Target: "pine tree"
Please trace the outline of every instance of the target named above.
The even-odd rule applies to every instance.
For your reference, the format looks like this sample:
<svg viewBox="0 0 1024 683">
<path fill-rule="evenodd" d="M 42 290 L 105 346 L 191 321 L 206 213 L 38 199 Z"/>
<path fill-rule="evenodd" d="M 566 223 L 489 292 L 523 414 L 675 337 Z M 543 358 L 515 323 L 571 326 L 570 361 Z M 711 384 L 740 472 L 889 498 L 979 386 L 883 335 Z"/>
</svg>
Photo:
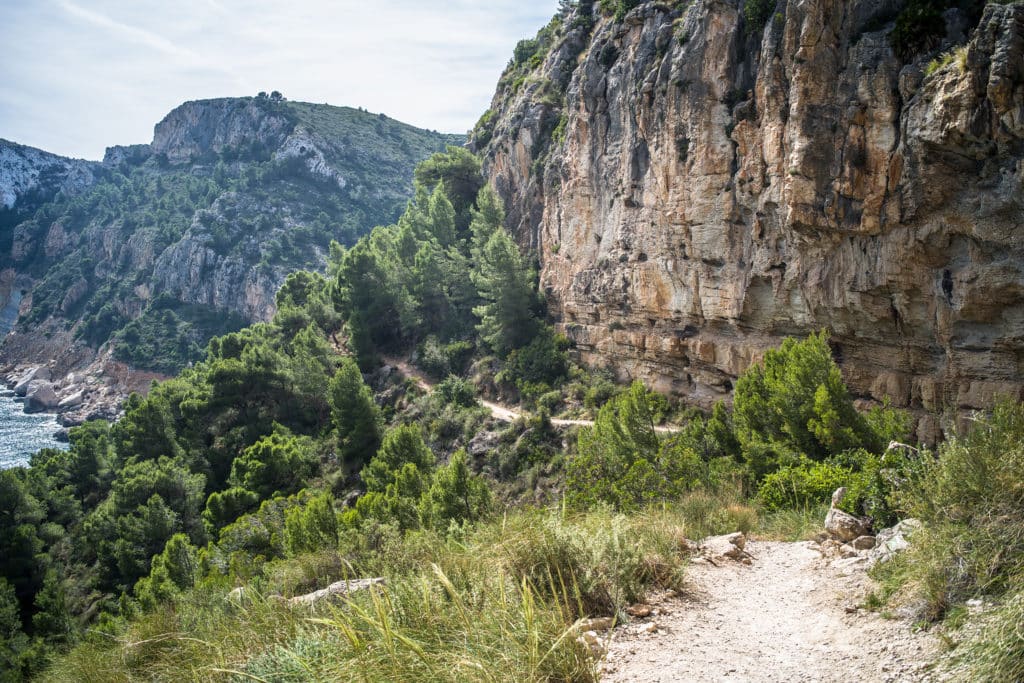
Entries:
<svg viewBox="0 0 1024 683">
<path fill-rule="evenodd" d="M 367 492 L 385 492 L 390 484 L 396 481 L 405 465 L 412 464 L 416 470 L 424 474 L 432 471 L 435 464 L 435 457 L 424 441 L 419 425 L 404 425 L 388 431 L 379 450 L 367 466 L 360 473 Z"/>
<path fill-rule="evenodd" d="M 484 304 L 473 308 L 480 321 L 477 328 L 482 340 L 500 355 L 505 356 L 511 351 L 528 343 L 535 336 L 537 323 L 534 313 L 536 298 L 532 284 L 533 275 L 525 263 L 516 244 L 504 229 L 497 229 L 490 237 L 478 256 L 472 276 Z"/>
<path fill-rule="evenodd" d="M 363 381 L 362 376 L 354 360 L 345 356 L 330 383 L 330 398 L 333 420 L 337 435 L 340 457 L 346 465 L 353 466 L 364 462 L 371 457 L 380 445 L 379 411 L 373 400 L 370 390 Z"/>
<path fill-rule="evenodd" d="M 447 197 L 442 183 L 438 183 L 429 199 L 429 212 L 432 235 L 442 247 L 447 247 L 453 244 L 456 239 L 455 210 Z"/>
<path fill-rule="evenodd" d="M 505 219 L 505 214 L 502 201 L 495 191 L 488 185 L 483 187 L 477 196 L 476 207 L 472 212 L 472 220 L 470 224 L 472 243 L 471 251 L 475 258 L 482 252 L 484 247 L 494 232 L 503 227 Z"/>
<path fill-rule="evenodd" d="M 421 505 L 421 515 L 426 523 L 443 532 L 451 521 L 460 522 L 464 520 L 472 521 L 480 518 L 491 505 L 491 493 L 485 481 L 471 472 L 468 465 L 468 456 L 465 450 L 459 449 L 451 458 L 448 464 L 436 471 L 430 488 L 424 493 Z"/>
</svg>

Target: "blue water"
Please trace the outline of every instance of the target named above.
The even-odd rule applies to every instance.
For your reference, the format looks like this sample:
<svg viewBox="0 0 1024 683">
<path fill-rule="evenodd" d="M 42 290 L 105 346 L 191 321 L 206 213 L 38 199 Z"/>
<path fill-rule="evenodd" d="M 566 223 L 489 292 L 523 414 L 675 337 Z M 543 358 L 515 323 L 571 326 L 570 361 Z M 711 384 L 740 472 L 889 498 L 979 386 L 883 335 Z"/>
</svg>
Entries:
<svg viewBox="0 0 1024 683">
<path fill-rule="evenodd" d="M 53 414 L 36 414 L 28 415 L 24 413 L 22 402 L 16 401 L 11 391 L 0 391 L 0 470 L 28 463 L 30 456 L 42 448 L 67 448 L 67 444 L 57 441 L 54 436 L 61 428 Z"/>
<path fill-rule="evenodd" d="M 0 384 L 0 469 L 5 469 L 28 463 L 30 456 L 42 448 L 67 448 L 66 444 L 57 441 L 53 436 L 60 428 L 54 415 L 44 414 L 25 415 L 22 402 L 14 399 L 13 392 L 5 390 Z M 0 340 L 10 330 L 17 318 L 21 295 L 19 291 L 15 289 L 4 306 L 0 306 Z"/>
</svg>

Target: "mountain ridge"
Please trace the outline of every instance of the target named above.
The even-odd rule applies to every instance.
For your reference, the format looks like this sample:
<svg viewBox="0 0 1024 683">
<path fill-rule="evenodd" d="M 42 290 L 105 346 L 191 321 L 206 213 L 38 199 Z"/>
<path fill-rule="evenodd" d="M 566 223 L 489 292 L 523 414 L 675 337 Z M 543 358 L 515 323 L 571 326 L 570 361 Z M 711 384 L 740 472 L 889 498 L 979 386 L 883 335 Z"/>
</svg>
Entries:
<svg viewBox="0 0 1024 683">
<path fill-rule="evenodd" d="M 0 187 L 20 198 L 0 214 L 0 304 L 7 306 L 13 292 L 22 293 L 18 326 L 0 348 L 0 369 L 10 376 L 31 365 L 49 364 L 57 377 L 90 368 L 88 372 L 128 378 L 137 369 L 141 378 L 171 374 L 200 357 L 207 339 L 273 316 L 276 292 L 290 271 L 323 268 L 332 241 L 349 244 L 376 225 L 394 221 L 411 195 L 414 163 L 464 138 L 415 128 L 386 117 L 351 108 L 295 102 L 262 94 L 256 97 L 190 101 L 178 106 L 155 125 L 152 144 L 108 147 L 103 162 L 75 162 L 40 151 L 31 153 Z M 111 392 L 111 402 L 128 391 L 147 388 L 135 382 Z M 26 150 L 12 145 L 1 149 Z"/>
</svg>

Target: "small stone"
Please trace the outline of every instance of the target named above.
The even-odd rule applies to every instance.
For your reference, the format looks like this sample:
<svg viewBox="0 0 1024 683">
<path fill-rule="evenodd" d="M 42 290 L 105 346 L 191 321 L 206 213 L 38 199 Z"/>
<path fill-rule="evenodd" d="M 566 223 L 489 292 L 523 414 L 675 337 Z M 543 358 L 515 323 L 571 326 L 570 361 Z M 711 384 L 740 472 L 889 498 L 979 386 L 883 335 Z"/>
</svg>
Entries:
<svg viewBox="0 0 1024 683">
<path fill-rule="evenodd" d="M 579 628 L 584 631 L 606 631 L 612 629 L 616 623 L 613 617 L 599 617 L 597 618 L 584 619 L 579 623 Z"/>
<path fill-rule="evenodd" d="M 625 611 L 631 616 L 635 618 L 645 618 L 651 616 L 653 609 L 648 605 L 639 604 L 627 607 Z"/>
</svg>

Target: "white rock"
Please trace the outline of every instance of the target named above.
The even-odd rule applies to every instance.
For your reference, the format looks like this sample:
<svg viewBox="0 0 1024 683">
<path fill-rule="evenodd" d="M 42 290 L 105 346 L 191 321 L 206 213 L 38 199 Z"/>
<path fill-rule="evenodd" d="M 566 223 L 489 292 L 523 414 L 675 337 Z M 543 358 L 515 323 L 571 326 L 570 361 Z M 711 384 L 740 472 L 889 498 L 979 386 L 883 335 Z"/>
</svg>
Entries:
<svg viewBox="0 0 1024 683">
<path fill-rule="evenodd" d="M 915 531 L 921 528 L 922 524 L 918 519 L 908 518 L 889 528 L 881 530 L 876 536 L 876 546 L 868 553 L 871 563 L 888 561 L 897 553 L 907 549 L 910 545 L 910 539 Z"/>
<path fill-rule="evenodd" d="M 84 401 L 84 390 L 79 390 L 71 394 L 60 400 L 57 406 L 60 409 L 72 408 L 81 405 Z"/>
<path fill-rule="evenodd" d="M 366 589 L 378 584 L 383 584 L 386 579 L 379 577 L 338 581 L 324 588 L 305 595 L 297 596 L 288 600 L 289 604 L 295 606 L 306 605 L 310 606 L 325 600 L 342 598 L 353 592 Z"/>
<path fill-rule="evenodd" d="M 50 382 L 46 380 L 34 380 L 28 385 L 25 397 L 24 412 L 29 413 L 42 412 L 57 407 L 59 400 Z"/>
<path fill-rule="evenodd" d="M 737 532 L 730 534 L 706 538 L 701 543 L 701 551 L 704 556 L 712 559 L 721 558 L 740 560 L 745 556 L 744 548 L 746 539 L 742 532 Z"/>
<path fill-rule="evenodd" d="M 838 508 L 839 503 L 845 495 L 846 491 L 845 487 L 841 487 L 834 492 L 832 499 L 832 503 L 825 520 L 825 530 L 833 537 L 845 543 L 852 541 L 861 536 L 868 535 L 870 525 L 864 520 L 854 516 Z"/>
<path fill-rule="evenodd" d="M 49 380 L 51 376 L 48 368 L 44 366 L 32 368 L 29 370 L 19 379 L 14 388 L 15 395 L 22 397 L 26 396 L 30 383 L 36 380 Z"/>
<path fill-rule="evenodd" d="M 875 547 L 876 543 L 875 537 L 867 535 L 863 536 L 860 536 L 853 540 L 851 544 L 856 550 L 869 550 Z"/>
</svg>

